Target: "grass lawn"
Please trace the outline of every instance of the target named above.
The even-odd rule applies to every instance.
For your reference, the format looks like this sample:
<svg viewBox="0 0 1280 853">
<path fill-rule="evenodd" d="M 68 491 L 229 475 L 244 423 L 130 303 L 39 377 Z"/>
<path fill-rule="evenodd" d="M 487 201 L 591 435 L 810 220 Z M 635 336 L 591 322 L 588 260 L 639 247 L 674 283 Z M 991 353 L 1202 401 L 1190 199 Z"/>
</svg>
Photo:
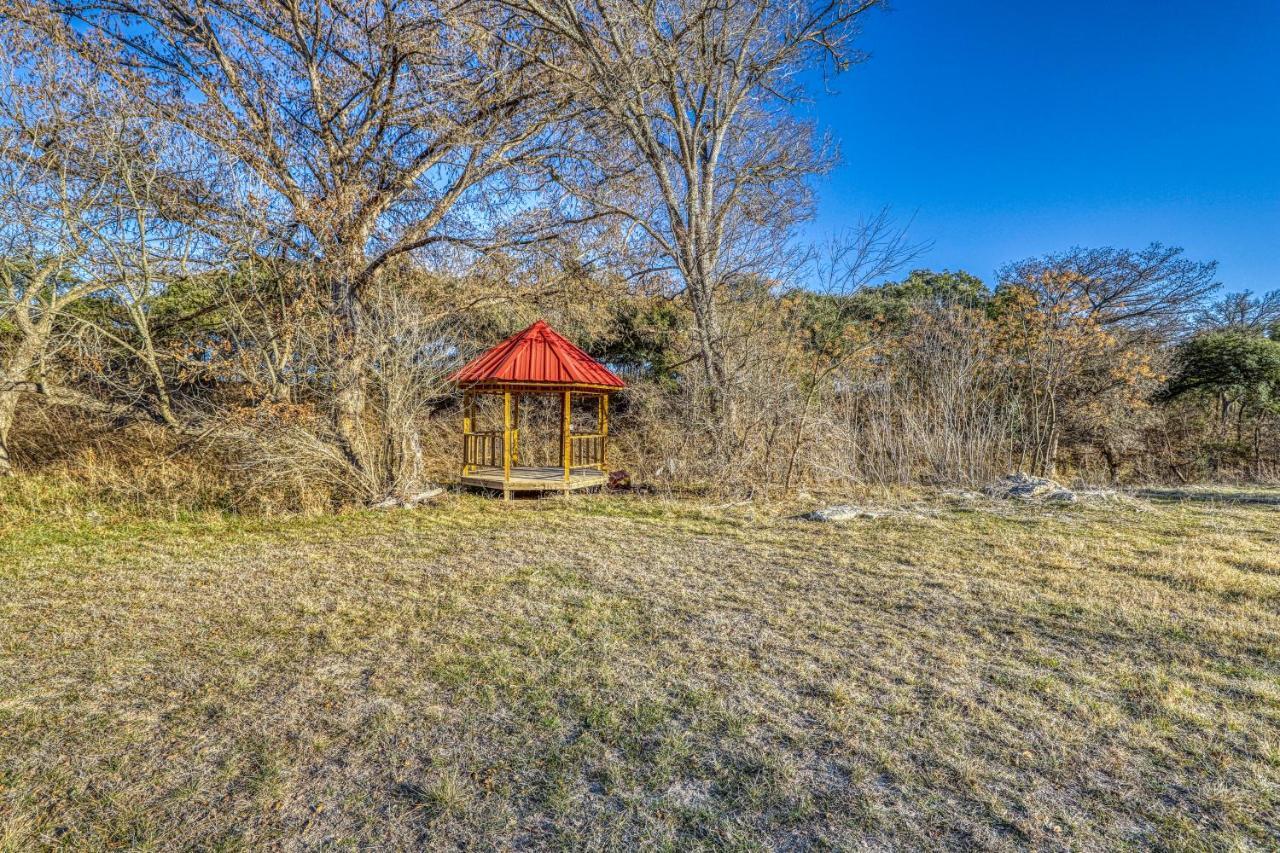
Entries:
<svg viewBox="0 0 1280 853">
<path fill-rule="evenodd" d="M 352 847 L 886 847 L 1266 849 L 1280 845 L 1280 505 L 1144 501 L 1050 508 L 933 503 L 931 512 L 821 526 L 750 506 L 713 509 L 641 498 L 575 498 L 511 503 L 459 496 L 426 510 L 270 521 L 224 518 L 142 521 L 75 514 L 0 522 L 0 848 Z"/>
</svg>

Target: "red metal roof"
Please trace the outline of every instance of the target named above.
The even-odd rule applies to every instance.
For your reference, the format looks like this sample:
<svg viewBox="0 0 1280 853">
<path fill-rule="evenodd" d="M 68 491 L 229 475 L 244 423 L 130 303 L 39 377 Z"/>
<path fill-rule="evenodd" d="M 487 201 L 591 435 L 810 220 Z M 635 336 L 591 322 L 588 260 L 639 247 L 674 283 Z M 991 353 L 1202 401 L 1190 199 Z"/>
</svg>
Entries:
<svg viewBox="0 0 1280 853">
<path fill-rule="evenodd" d="M 546 322 L 539 320 L 476 358 L 453 374 L 452 379 L 462 385 L 518 383 L 531 383 L 563 386 L 568 385 L 619 388 L 625 387 L 623 381 L 586 353 L 551 328 Z"/>
</svg>

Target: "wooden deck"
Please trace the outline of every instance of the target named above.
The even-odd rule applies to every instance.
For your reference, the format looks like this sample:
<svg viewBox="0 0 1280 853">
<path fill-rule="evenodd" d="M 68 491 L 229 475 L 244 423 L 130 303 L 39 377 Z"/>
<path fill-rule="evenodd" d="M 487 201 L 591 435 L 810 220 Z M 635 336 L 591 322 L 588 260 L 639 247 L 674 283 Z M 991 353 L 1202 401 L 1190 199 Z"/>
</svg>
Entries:
<svg viewBox="0 0 1280 853">
<path fill-rule="evenodd" d="M 537 467 L 519 466 L 511 468 L 511 479 L 504 484 L 502 467 L 479 467 L 461 477 L 460 481 L 462 485 L 508 492 L 541 491 L 569 491 L 606 485 L 608 477 L 605 473 L 594 467 L 572 467 L 569 481 L 564 480 L 564 469 L 560 467 Z"/>
</svg>

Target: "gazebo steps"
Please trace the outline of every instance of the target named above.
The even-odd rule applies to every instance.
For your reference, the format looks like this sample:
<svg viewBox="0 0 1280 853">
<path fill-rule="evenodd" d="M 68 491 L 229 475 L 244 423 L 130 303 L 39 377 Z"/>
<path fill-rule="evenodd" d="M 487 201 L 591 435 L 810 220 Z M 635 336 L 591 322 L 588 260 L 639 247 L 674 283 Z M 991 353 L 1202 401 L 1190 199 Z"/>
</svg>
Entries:
<svg viewBox="0 0 1280 853">
<path fill-rule="evenodd" d="M 462 485 L 507 492 L 526 491 L 570 491 L 579 489 L 604 486 L 608 479 L 607 474 L 594 467 L 576 467 L 571 469 L 569 480 L 565 480 L 563 467 L 546 467 L 512 466 L 509 480 L 504 482 L 502 467 L 479 467 L 463 475 L 460 480 Z"/>
</svg>

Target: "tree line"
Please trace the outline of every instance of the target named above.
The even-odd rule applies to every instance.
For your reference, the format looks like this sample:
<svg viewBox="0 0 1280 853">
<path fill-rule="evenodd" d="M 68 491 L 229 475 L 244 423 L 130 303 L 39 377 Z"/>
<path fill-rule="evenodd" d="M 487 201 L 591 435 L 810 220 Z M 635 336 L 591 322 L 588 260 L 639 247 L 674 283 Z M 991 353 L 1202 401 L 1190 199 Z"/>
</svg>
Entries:
<svg viewBox="0 0 1280 853">
<path fill-rule="evenodd" d="M 1012 468 L 1134 479 L 1276 476 L 1279 294 L 1218 296 L 1215 264 L 1187 259 L 1178 248 L 1076 249 L 1009 264 L 988 284 L 963 272 L 908 271 L 923 248 L 885 211 L 819 244 L 803 244 L 798 230 L 838 152 L 797 109 L 812 82 L 861 61 L 857 29 L 878 0 L 487 0 L 455 4 L 409 0 L 118 0 L 110 4 L 2 0 L 0 25 L 0 474 L 84 460 L 87 448 L 126 447 L 137 464 L 184 457 L 221 471 L 229 501 L 254 493 L 368 502 L 410 494 L 451 473 L 456 400 L 444 377 L 462 359 L 542 315 L 633 381 L 615 416 L 621 459 L 648 480 L 717 489 L 781 492 L 812 484 L 976 480 Z"/>
</svg>

